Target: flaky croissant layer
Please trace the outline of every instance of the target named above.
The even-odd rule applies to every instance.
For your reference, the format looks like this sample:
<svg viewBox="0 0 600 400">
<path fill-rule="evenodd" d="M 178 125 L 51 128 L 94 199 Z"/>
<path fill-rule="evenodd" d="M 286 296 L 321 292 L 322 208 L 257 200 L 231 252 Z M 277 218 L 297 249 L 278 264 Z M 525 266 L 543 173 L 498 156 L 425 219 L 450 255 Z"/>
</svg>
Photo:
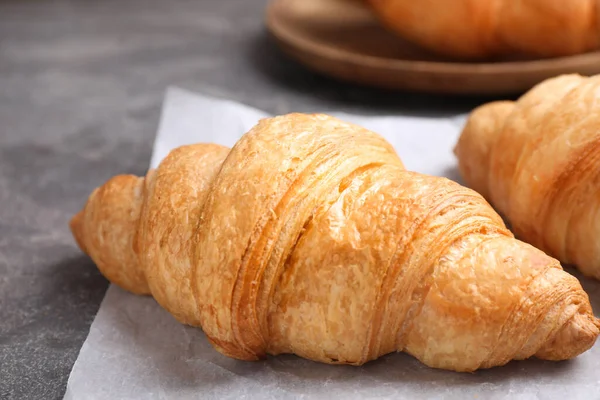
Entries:
<svg viewBox="0 0 600 400">
<path fill-rule="evenodd" d="M 451 181 L 406 171 L 392 147 L 379 135 L 325 115 L 290 114 L 261 121 L 230 150 L 219 145 L 199 144 L 176 148 L 147 177 L 116 176 L 92 193 L 84 209 L 73 218 L 70 226 L 80 247 L 91 256 L 107 279 L 132 292 L 151 295 L 179 321 L 202 328 L 215 348 L 226 355 L 245 360 L 256 360 L 268 354 L 292 353 L 314 360 L 330 363 L 361 364 L 393 351 L 407 351 L 429 366 L 460 371 L 472 371 L 534 356 L 552 360 L 572 358 L 591 347 L 600 331 L 587 296 L 576 279 L 562 270 L 559 263 L 533 247 L 514 239 L 499 217 L 480 195 Z"/>
</svg>

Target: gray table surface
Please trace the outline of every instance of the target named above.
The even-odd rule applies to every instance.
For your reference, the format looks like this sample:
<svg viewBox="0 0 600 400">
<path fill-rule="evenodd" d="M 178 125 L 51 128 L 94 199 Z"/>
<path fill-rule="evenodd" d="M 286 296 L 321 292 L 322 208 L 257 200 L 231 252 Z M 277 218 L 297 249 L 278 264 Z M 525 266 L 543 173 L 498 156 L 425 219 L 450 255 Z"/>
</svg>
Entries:
<svg viewBox="0 0 600 400">
<path fill-rule="evenodd" d="M 441 114 L 468 110 L 484 99 L 463 99 L 378 91 L 344 84 L 313 74 L 285 58 L 270 40 L 263 26 L 264 0 L 191 1 L 130 0 L 78 1 L 4 0 L 0 2 L 0 398 L 61 398 L 71 369 L 107 287 L 107 282 L 77 249 L 66 226 L 69 218 L 82 204 L 91 190 L 116 173 L 143 174 L 148 164 L 164 92 L 170 84 L 212 95 L 237 100 L 273 113 L 338 110 L 365 113 Z"/>
</svg>

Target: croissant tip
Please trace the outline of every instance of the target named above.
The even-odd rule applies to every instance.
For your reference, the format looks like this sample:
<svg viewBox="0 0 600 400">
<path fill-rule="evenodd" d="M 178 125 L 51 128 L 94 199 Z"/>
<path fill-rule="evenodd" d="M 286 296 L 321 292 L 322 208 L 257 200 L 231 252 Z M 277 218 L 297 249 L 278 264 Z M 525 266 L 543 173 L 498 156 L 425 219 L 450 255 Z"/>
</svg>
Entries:
<svg viewBox="0 0 600 400">
<path fill-rule="evenodd" d="M 85 253 L 87 253 L 86 248 L 84 244 L 83 233 L 83 218 L 84 210 L 81 210 L 71 218 L 69 222 L 69 226 L 75 240 L 79 248 Z"/>
<path fill-rule="evenodd" d="M 600 321 L 590 313 L 580 313 L 576 314 L 564 325 L 551 340 L 546 343 L 535 355 L 539 358 L 549 360 L 563 360 L 573 358 L 583 353 L 591 348 L 600 334 Z"/>
</svg>

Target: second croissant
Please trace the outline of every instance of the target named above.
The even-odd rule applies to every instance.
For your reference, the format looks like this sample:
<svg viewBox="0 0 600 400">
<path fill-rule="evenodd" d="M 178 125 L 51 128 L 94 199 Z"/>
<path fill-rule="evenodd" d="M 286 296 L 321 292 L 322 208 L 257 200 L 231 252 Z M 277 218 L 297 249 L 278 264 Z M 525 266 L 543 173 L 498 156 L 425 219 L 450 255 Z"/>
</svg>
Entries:
<svg viewBox="0 0 600 400">
<path fill-rule="evenodd" d="M 542 82 L 515 102 L 494 102 L 479 107 L 471 114 L 455 149 L 463 178 L 473 188 L 485 196 L 510 222 L 517 236 L 556 257 L 566 264 L 574 264 L 586 275 L 600 279 L 600 196 L 600 76 L 588 78 L 577 75 L 564 75 Z"/>
</svg>

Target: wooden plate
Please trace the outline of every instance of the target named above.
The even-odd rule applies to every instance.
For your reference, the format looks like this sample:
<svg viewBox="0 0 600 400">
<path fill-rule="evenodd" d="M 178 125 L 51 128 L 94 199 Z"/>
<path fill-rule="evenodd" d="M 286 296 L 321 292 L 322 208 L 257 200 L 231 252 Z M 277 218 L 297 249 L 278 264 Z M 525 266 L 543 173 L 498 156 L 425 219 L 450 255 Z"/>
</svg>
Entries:
<svg viewBox="0 0 600 400">
<path fill-rule="evenodd" d="M 436 56 L 410 44 L 384 29 L 360 0 L 272 0 L 267 9 L 266 22 L 268 28 L 285 52 L 311 69 L 340 79 L 384 88 L 452 94 L 516 94 L 527 90 L 544 79 L 566 73 L 579 73 L 585 75 L 600 73 L 600 51 L 575 56 L 549 59 L 474 63 L 456 62 Z"/>
</svg>

